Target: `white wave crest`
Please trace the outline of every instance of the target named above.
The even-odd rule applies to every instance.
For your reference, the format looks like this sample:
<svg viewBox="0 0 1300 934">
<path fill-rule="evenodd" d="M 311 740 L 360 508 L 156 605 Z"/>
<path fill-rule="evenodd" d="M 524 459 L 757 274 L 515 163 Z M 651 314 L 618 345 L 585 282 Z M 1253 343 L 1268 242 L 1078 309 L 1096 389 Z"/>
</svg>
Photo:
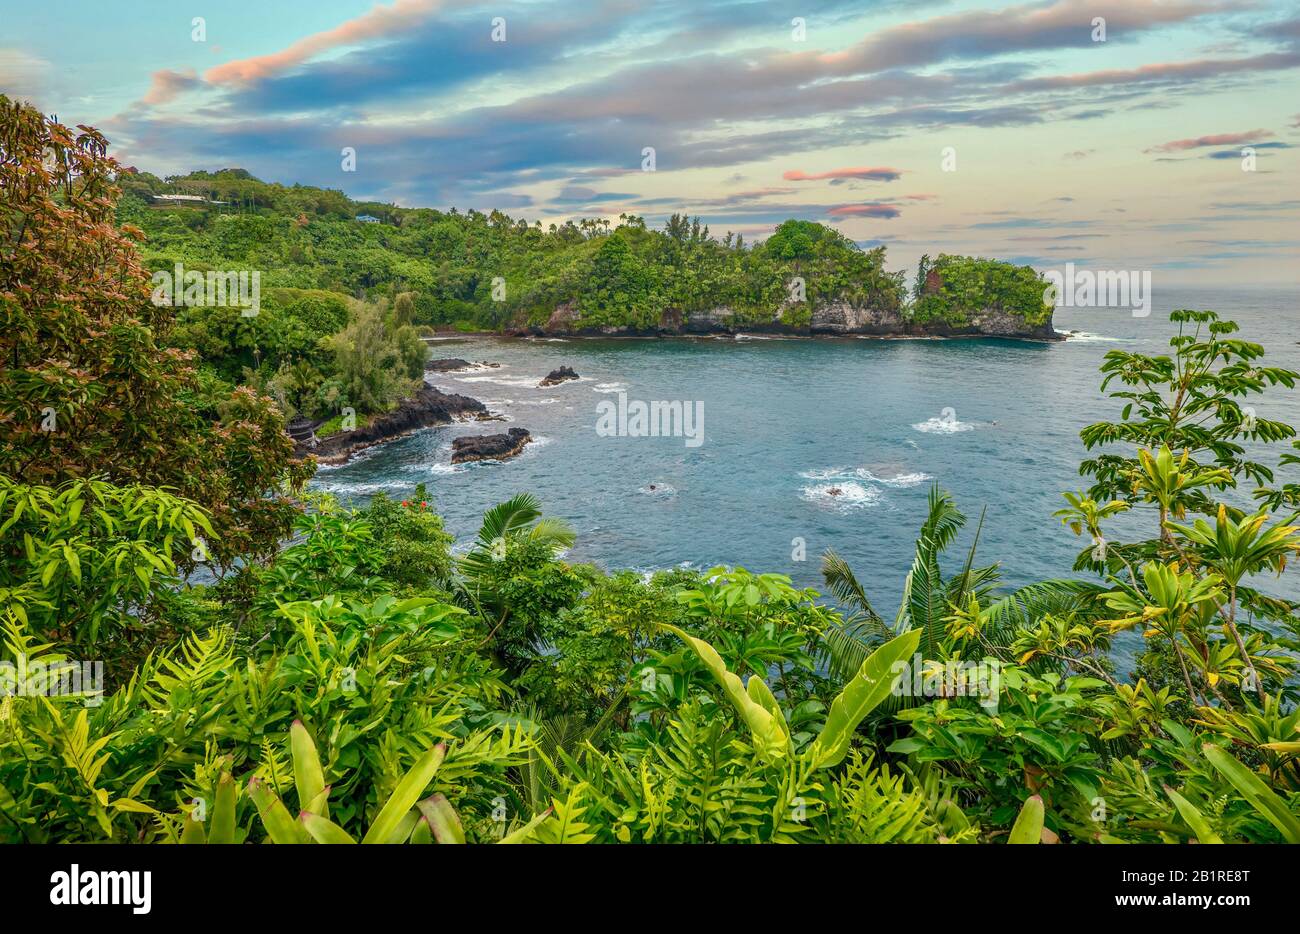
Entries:
<svg viewBox="0 0 1300 934">
<path fill-rule="evenodd" d="M 894 488 L 904 488 L 913 487 L 933 479 L 933 476 L 922 472 L 900 473 L 894 476 L 885 478 L 875 476 L 871 471 L 864 468 L 861 468 L 854 472 L 862 479 L 866 481 Z"/>
<path fill-rule="evenodd" d="M 866 486 L 855 481 L 829 483 L 806 487 L 801 490 L 802 498 L 817 505 L 846 510 L 872 507 L 879 501 L 882 495 L 879 488 L 872 486 Z"/>
<path fill-rule="evenodd" d="M 923 422 L 913 424 L 912 428 L 917 431 L 925 433 L 942 434 L 951 434 L 973 430 L 977 426 L 973 423 L 963 422 L 948 416 L 943 416 L 929 419 Z"/>
<path fill-rule="evenodd" d="M 798 475 L 805 479 L 824 482 L 829 481 L 846 481 L 857 480 L 876 485 L 894 488 L 905 488 L 912 487 L 933 479 L 932 475 L 922 472 L 911 472 L 899 473 L 889 477 L 876 476 L 869 468 L 843 468 L 837 467 L 820 470 L 811 470 L 802 472 Z"/>
</svg>

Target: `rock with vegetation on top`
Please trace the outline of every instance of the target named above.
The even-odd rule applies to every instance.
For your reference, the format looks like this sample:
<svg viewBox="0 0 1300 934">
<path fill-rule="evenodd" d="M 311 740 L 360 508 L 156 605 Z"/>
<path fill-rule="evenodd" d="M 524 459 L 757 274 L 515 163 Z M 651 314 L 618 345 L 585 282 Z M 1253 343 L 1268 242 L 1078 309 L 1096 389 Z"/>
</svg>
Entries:
<svg viewBox="0 0 1300 934">
<path fill-rule="evenodd" d="M 322 464 L 335 464 L 345 462 L 349 456 L 367 447 L 403 436 L 425 427 L 447 424 L 461 418 L 487 418 L 489 413 L 482 402 L 464 395 L 445 393 L 426 385 L 412 396 L 402 400 L 394 410 L 374 417 L 362 425 L 350 430 L 342 430 L 319 440 L 315 446 L 299 445 L 299 456 L 314 452 Z"/>
</svg>

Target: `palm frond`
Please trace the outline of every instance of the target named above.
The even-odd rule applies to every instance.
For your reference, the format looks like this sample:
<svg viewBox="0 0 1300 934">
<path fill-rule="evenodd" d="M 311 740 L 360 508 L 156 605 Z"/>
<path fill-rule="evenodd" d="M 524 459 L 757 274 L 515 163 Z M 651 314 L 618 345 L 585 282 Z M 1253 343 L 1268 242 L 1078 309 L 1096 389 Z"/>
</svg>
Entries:
<svg viewBox="0 0 1300 934">
<path fill-rule="evenodd" d="M 562 520 L 557 518 L 546 517 L 539 518 L 529 531 L 529 538 L 536 542 L 542 542 L 550 545 L 557 550 L 571 547 L 576 540 L 576 534 L 572 527 Z"/>
<path fill-rule="evenodd" d="M 983 613 L 986 621 L 985 635 L 994 645 L 1009 646 L 1018 631 L 1032 627 L 1042 616 L 1071 614 L 1098 615 L 1105 609 L 1100 597 L 1114 588 L 1090 581 L 1071 579 L 1050 579 L 1025 586 L 990 604 Z"/>
<path fill-rule="evenodd" d="M 966 517 L 957 507 L 951 495 L 936 484 L 931 487 L 928 498 L 928 514 L 921 530 L 921 539 L 928 539 L 937 553 L 946 549 L 966 522 Z"/>
<path fill-rule="evenodd" d="M 822 560 L 822 573 L 824 581 L 834 597 L 841 603 L 847 605 L 869 618 L 878 621 L 882 619 L 871 605 L 864 589 L 847 563 L 831 548 L 824 553 Z"/>
<path fill-rule="evenodd" d="M 837 624 L 829 627 L 822 632 L 815 653 L 818 662 L 834 677 L 844 683 L 857 674 L 866 659 L 876 647 L 896 635 L 880 617 L 856 613 Z"/>
<path fill-rule="evenodd" d="M 508 500 L 492 507 L 485 512 L 478 536 L 478 542 L 481 547 L 490 548 L 495 541 L 507 537 L 510 533 L 523 528 L 542 516 L 541 504 L 537 497 L 530 493 L 520 493 Z"/>
</svg>

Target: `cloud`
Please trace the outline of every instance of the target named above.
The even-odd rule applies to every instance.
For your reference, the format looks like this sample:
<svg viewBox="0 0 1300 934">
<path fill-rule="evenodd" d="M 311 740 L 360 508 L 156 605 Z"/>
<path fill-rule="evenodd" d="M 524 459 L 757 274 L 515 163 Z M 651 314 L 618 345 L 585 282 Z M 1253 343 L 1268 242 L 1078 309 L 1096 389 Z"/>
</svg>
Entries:
<svg viewBox="0 0 1300 934">
<path fill-rule="evenodd" d="M 839 218 L 844 217 L 862 216 L 886 219 L 892 219 L 900 216 L 901 212 L 894 206 L 881 203 L 864 203 L 838 206 L 829 208 L 826 213 L 831 216 Z"/>
<path fill-rule="evenodd" d="M 210 69 L 203 76 L 211 84 L 233 84 L 246 83 L 265 78 L 300 64 L 321 53 L 336 48 L 396 34 L 416 26 L 443 6 L 442 0 L 396 0 L 389 6 L 378 6 L 333 28 L 309 35 L 274 53 L 231 61 Z"/>
<path fill-rule="evenodd" d="M 1145 150 L 1146 153 L 1159 152 L 1163 153 L 1184 151 L 1198 148 L 1229 145 L 1250 142 L 1275 135 L 1272 131 L 1261 129 L 1256 129 L 1250 131 L 1235 133 L 1224 133 L 1170 141 Z"/>
<path fill-rule="evenodd" d="M 788 181 L 810 181 L 832 179 L 866 179 L 882 181 L 895 181 L 901 177 L 901 170 L 885 167 L 874 168 L 868 167 L 853 167 L 830 170 L 826 172 L 809 174 L 799 170 L 788 170 L 783 173 L 782 178 Z"/>
<path fill-rule="evenodd" d="M 814 62 L 830 73 L 845 75 L 933 64 L 955 58 L 978 58 L 998 54 L 1066 47 L 1086 48 L 1093 46 L 1091 21 L 1096 16 L 1104 17 L 1111 33 L 1117 37 L 1134 35 L 1141 29 L 1185 21 L 1227 8 L 1228 3 L 1163 0 L 1060 0 L 1048 4 L 1034 3 L 1008 7 L 995 13 L 982 9 L 902 24 L 873 32 L 870 37 L 843 51 L 831 53 L 805 53 L 788 56 L 786 67 L 795 72 L 807 68 Z"/>
<path fill-rule="evenodd" d="M 659 173 L 713 169 L 732 179 L 701 204 L 753 222 L 781 208 L 824 219 L 828 205 L 784 205 L 779 192 L 743 191 L 722 195 L 744 176 L 763 178 L 761 163 L 814 166 L 783 172 L 786 183 L 825 181 L 834 199 L 871 198 L 866 186 L 897 180 L 911 170 L 854 166 L 817 171 L 816 153 L 878 144 L 941 129 L 1033 127 L 1094 118 L 1199 93 L 1198 81 L 1234 64 L 1174 63 L 1113 72 L 1041 77 L 1059 49 L 1092 49 L 1091 17 L 1106 15 L 1113 45 L 1126 44 L 1124 61 L 1141 62 L 1148 32 L 1231 9 L 1225 0 L 1051 0 L 935 16 L 883 28 L 867 24 L 856 0 L 816 0 L 818 24 L 806 46 L 790 44 L 785 30 L 771 28 L 769 11 L 749 0 L 720 0 L 705 11 L 687 0 L 601 0 L 580 8 L 577 0 L 557 0 L 561 15 L 542 16 L 525 0 L 503 0 L 499 8 L 476 5 L 482 0 L 391 0 L 369 12 L 260 56 L 220 64 L 202 76 L 214 84 L 201 109 L 169 112 L 149 108 L 195 85 L 190 74 L 168 71 L 156 74 L 143 105 L 106 128 L 131 161 L 173 171 L 238 163 L 267 178 L 339 187 L 364 197 L 402 197 L 426 204 L 492 207 L 499 192 L 527 188 L 540 204 L 581 206 L 637 197 L 636 205 L 684 206 L 690 198 L 600 193 L 605 178 L 620 188 L 638 187 L 642 148 L 655 146 Z M 338 175 L 339 147 L 356 146 L 361 157 L 357 175 Z M 489 42 L 492 15 L 506 16 L 510 43 Z M 1254 67 L 1284 67 L 1299 51 L 1251 58 Z M 1253 29 L 1228 15 L 1210 24 L 1218 31 Z M 893 211 L 928 196 L 868 202 Z M 1090 84 L 1131 79 L 1139 85 L 1089 92 Z M 843 50 L 817 50 L 811 40 L 826 36 Z M 890 3 L 890 15 L 907 14 L 915 5 Z M 1085 158 L 1095 150 L 1082 148 L 1064 158 Z M 1250 43 L 1282 41 L 1262 33 Z"/>
<path fill-rule="evenodd" d="M 1284 70 L 1300 66 L 1300 52 L 1292 51 L 1274 52 L 1238 59 L 1210 59 L 1147 64 L 1134 69 L 1117 69 L 1025 79 L 1005 86 L 1004 93 L 1020 93 L 1051 90 L 1073 89 L 1103 85 L 1115 85 L 1153 83 L 1183 84 L 1201 79 L 1242 72 Z"/>
<path fill-rule="evenodd" d="M 183 72 L 164 69 L 153 72 L 151 79 L 151 85 L 141 101 L 145 105 L 154 106 L 169 102 L 182 92 L 190 90 L 200 85 L 200 80 L 194 69 L 189 69 Z"/>
<path fill-rule="evenodd" d="M 50 90 L 50 80 L 53 73 L 53 66 L 45 59 L 17 48 L 0 48 L 0 90 L 12 98 L 32 102 L 41 101 Z"/>
<path fill-rule="evenodd" d="M 563 187 L 557 195 L 551 199 L 551 204 L 596 204 L 614 201 L 624 201 L 637 198 L 636 194 L 623 192 L 598 192 L 588 187 L 571 185 Z"/>
<path fill-rule="evenodd" d="M 1242 158 L 1243 150 L 1233 149 L 1204 154 L 1206 158 L 1222 160 Z M 1251 143 L 1247 148 L 1254 150 L 1285 149 L 1295 148 L 1290 144 L 1279 142 L 1267 142 L 1263 143 Z"/>
</svg>

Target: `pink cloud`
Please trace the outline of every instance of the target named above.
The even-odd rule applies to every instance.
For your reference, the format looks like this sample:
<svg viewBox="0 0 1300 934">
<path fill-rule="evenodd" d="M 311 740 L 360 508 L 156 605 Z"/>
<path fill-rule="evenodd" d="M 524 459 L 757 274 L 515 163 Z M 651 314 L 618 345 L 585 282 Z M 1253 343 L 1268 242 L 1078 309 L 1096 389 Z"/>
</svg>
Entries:
<svg viewBox="0 0 1300 934">
<path fill-rule="evenodd" d="M 919 201 L 930 201 L 938 198 L 938 194 L 926 193 L 920 193 L 918 194 L 909 194 L 902 197 L 906 200 Z"/>
<path fill-rule="evenodd" d="M 142 99 L 142 103 L 149 105 L 157 105 L 167 103 L 182 92 L 194 88 L 200 83 L 196 72 L 192 68 L 182 72 L 163 69 L 152 73 L 150 87 Z"/>
<path fill-rule="evenodd" d="M 1225 133 L 1171 141 L 1145 150 L 1145 152 L 1176 152 L 1205 147 L 1232 145 L 1257 140 L 1275 135 L 1270 131 L 1263 128 L 1239 133 Z"/>
<path fill-rule="evenodd" d="M 902 174 L 900 170 L 887 167 L 851 167 L 832 170 L 826 172 L 809 174 L 799 170 L 789 170 L 783 173 L 783 179 L 790 181 L 806 181 L 849 178 L 888 181 L 897 180 Z"/>
<path fill-rule="evenodd" d="M 1222 0 L 1058 0 L 1048 3 L 1029 3 L 1002 8 L 994 15 L 982 8 L 914 22 L 908 22 L 874 31 L 866 38 L 845 50 L 829 53 L 808 52 L 786 55 L 787 68 L 807 67 L 810 61 L 834 74 L 846 75 L 920 65 L 981 52 L 1035 51 L 1060 46 L 1089 47 L 1092 18 L 1102 16 L 1112 31 L 1131 31 L 1186 21 L 1229 6 Z M 1075 38 L 1062 42 L 1062 32 L 1070 32 Z"/>
<path fill-rule="evenodd" d="M 1005 86 L 1008 93 L 1031 91 L 1176 80 L 1191 81 L 1241 72 L 1281 70 L 1293 68 L 1300 64 L 1300 53 L 1290 52 L 1273 52 L 1237 59 L 1205 59 L 1147 64 L 1133 69 L 1114 69 L 1027 79 Z"/>
<path fill-rule="evenodd" d="M 203 77 L 213 84 L 246 83 L 261 79 L 297 65 L 327 50 L 401 32 L 421 22 L 442 5 L 441 0 L 396 0 L 389 6 L 378 6 L 331 29 L 309 35 L 274 53 L 232 61 L 209 69 Z"/>
<path fill-rule="evenodd" d="M 844 205 L 831 208 L 827 211 L 828 215 L 839 217 L 861 216 L 891 219 L 900 216 L 901 212 L 895 206 L 874 202 L 870 203 Z"/>
</svg>

